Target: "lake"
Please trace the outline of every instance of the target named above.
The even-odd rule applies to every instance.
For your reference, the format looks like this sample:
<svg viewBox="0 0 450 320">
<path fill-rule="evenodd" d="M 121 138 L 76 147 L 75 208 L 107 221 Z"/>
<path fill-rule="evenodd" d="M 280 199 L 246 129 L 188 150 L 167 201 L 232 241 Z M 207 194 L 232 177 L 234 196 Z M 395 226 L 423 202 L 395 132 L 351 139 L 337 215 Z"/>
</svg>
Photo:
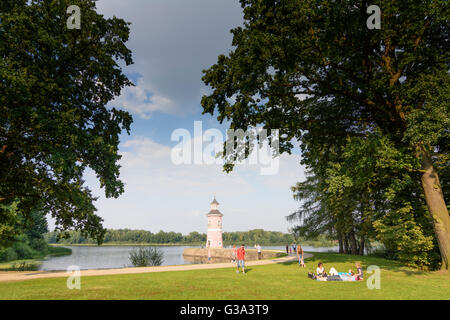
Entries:
<svg viewBox="0 0 450 320">
<path fill-rule="evenodd" d="M 47 271 L 66 270 L 70 266 L 77 266 L 81 269 L 104 269 L 117 268 L 132 267 L 128 256 L 135 246 L 64 246 L 73 250 L 72 254 L 67 256 L 51 257 L 44 261 L 39 270 Z M 192 248 L 197 246 L 155 246 L 163 251 L 164 257 L 163 265 L 178 265 L 204 263 L 203 259 L 195 259 L 188 257 L 183 257 L 183 250 L 186 248 Z M 316 247 L 303 246 L 304 251 L 315 252 L 337 251 L 337 247 Z M 281 246 L 268 246 L 261 249 L 275 249 L 285 252 L 285 247 Z M 254 247 L 248 247 L 250 250 Z"/>
</svg>

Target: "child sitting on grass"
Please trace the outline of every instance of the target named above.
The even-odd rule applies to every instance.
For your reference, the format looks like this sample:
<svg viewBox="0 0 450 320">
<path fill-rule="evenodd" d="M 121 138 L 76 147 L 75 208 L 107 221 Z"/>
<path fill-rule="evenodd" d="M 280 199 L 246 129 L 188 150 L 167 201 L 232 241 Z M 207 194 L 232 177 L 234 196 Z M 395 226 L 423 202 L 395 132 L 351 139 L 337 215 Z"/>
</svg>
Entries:
<svg viewBox="0 0 450 320">
<path fill-rule="evenodd" d="M 355 265 L 357 269 L 357 273 L 358 272 L 356 275 L 357 279 L 355 280 L 363 280 L 363 271 L 359 262 L 356 262 Z"/>
</svg>

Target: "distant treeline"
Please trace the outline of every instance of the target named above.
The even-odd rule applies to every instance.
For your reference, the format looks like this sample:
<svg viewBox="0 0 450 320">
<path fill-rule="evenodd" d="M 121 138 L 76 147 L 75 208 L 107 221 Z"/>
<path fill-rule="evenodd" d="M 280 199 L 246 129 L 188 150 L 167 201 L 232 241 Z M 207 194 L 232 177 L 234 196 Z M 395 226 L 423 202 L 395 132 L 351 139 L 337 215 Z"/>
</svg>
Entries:
<svg viewBox="0 0 450 320">
<path fill-rule="evenodd" d="M 162 244 L 196 244 L 201 245 L 206 242 L 206 233 L 192 232 L 187 235 L 181 233 L 160 231 L 155 234 L 149 231 L 141 230 L 120 229 L 116 230 L 112 229 L 107 229 L 104 239 L 104 243 L 139 243 Z M 284 245 L 296 242 L 294 235 L 281 232 L 267 231 L 260 229 L 256 229 L 244 232 L 224 232 L 223 237 L 224 245 L 241 244 L 252 245 L 256 244 L 265 245 Z M 95 240 L 84 237 L 80 231 L 69 231 L 66 238 L 61 239 L 57 242 L 58 232 L 50 232 L 45 235 L 45 239 L 50 243 L 73 244 L 96 244 Z"/>
</svg>

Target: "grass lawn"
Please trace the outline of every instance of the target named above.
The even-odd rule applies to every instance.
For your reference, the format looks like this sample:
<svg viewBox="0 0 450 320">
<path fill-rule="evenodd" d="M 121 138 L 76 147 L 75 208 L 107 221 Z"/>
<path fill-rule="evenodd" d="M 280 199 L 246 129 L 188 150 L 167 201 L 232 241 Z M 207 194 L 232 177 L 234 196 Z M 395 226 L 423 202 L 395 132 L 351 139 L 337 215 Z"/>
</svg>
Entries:
<svg viewBox="0 0 450 320">
<path fill-rule="evenodd" d="M 184 300 L 223 299 L 243 300 L 248 299 L 390 299 L 450 299 L 450 272 L 443 271 L 431 272 L 416 271 L 405 267 L 396 262 L 373 257 L 364 257 L 326 253 L 314 253 L 314 257 L 306 260 L 306 268 L 301 269 L 296 262 L 280 264 L 249 267 L 247 275 L 237 274 L 233 268 L 222 269 L 168 272 L 126 275 L 83 277 L 81 281 L 81 290 L 69 290 L 66 286 L 66 278 L 42 279 L 19 282 L 0 283 L 0 300 L 9 299 L 180 299 Z M 361 261 L 364 272 L 369 265 L 378 265 L 381 269 L 381 289 L 368 290 L 366 281 L 354 282 L 319 282 L 307 278 L 307 271 L 314 271 L 319 261 L 323 261 L 326 271 L 333 267 L 340 271 L 346 271 L 350 268 L 354 269 L 354 261 Z M 365 279 L 369 276 L 366 272 Z"/>
</svg>

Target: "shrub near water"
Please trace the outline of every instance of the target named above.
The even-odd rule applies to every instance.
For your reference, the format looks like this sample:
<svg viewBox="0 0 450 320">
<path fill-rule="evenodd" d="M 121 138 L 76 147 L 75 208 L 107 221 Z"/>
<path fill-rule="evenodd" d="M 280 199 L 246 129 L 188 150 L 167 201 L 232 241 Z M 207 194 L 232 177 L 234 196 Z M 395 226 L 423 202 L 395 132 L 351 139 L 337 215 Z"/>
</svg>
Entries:
<svg viewBox="0 0 450 320">
<path fill-rule="evenodd" d="M 149 247 L 145 248 L 142 247 L 138 248 L 134 248 L 130 253 L 129 259 L 133 266 L 137 267 L 154 266 L 160 266 L 163 262 L 163 252 L 159 249 L 155 247 Z"/>
</svg>

